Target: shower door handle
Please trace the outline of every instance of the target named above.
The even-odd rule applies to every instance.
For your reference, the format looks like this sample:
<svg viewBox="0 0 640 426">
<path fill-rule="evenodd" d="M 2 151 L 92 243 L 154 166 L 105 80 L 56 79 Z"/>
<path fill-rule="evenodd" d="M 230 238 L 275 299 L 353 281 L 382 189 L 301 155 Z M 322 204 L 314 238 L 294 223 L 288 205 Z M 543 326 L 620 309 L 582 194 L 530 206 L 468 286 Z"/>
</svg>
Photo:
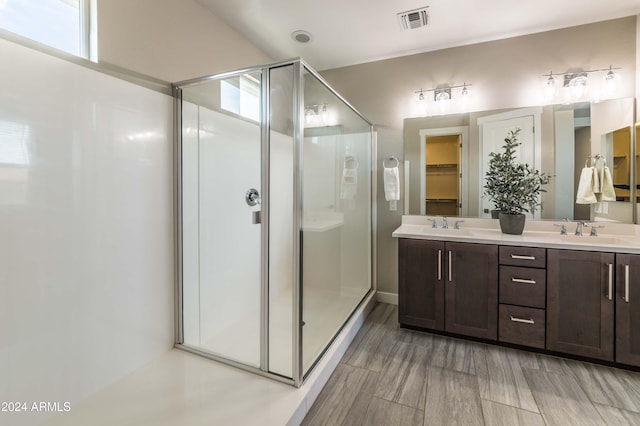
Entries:
<svg viewBox="0 0 640 426">
<path fill-rule="evenodd" d="M 261 211 L 257 210 L 259 211 L 253 211 L 252 214 L 252 224 L 260 224 L 261 222 Z"/>
</svg>

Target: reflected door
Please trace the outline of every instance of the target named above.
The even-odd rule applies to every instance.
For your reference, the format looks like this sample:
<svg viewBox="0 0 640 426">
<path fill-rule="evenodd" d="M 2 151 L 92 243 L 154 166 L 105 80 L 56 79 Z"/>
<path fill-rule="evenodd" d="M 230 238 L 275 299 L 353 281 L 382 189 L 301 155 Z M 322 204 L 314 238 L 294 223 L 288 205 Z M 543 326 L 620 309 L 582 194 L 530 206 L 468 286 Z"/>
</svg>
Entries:
<svg viewBox="0 0 640 426">
<path fill-rule="evenodd" d="M 252 73 L 209 82 L 183 89 L 182 155 L 183 183 L 183 310 L 184 344 L 196 347 L 224 358 L 260 368 L 262 233 L 260 219 L 262 184 L 261 179 L 260 74 Z"/>
<path fill-rule="evenodd" d="M 510 131 L 514 131 L 519 128 L 521 130 L 518 136 L 518 141 L 520 145 L 516 150 L 516 158 L 518 162 L 527 163 L 534 169 L 540 167 L 539 160 L 536 162 L 536 150 L 534 132 L 534 115 L 526 115 L 524 116 L 506 119 L 499 119 L 494 121 L 488 120 L 482 124 L 482 162 L 480 195 L 482 195 L 485 181 L 484 177 L 489 167 L 490 152 L 502 152 L 502 147 L 505 139 L 508 135 Z M 482 217 L 490 217 L 490 211 L 494 209 L 493 203 L 485 197 L 480 196 L 481 204 L 481 210 L 480 212 Z M 527 216 L 539 219 L 541 210 L 537 209 L 533 216 L 529 212 Z"/>
</svg>

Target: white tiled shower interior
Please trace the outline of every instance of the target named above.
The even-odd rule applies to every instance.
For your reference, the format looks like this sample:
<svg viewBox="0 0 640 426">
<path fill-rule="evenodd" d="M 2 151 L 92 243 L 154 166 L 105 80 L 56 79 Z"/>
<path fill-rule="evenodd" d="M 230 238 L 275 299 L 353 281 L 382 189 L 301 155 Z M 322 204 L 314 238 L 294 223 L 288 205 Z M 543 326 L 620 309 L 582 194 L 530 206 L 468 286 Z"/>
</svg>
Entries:
<svg viewBox="0 0 640 426">
<path fill-rule="evenodd" d="M 69 402 L 73 404 L 151 361 L 173 347 L 173 171 L 172 97 L 0 39 L 0 79 L 3 83 L 0 101 L 0 401 L 33 401 Z M 34 425 L 49 413 L 2 413 L 0 424 Z"/>
</svg>

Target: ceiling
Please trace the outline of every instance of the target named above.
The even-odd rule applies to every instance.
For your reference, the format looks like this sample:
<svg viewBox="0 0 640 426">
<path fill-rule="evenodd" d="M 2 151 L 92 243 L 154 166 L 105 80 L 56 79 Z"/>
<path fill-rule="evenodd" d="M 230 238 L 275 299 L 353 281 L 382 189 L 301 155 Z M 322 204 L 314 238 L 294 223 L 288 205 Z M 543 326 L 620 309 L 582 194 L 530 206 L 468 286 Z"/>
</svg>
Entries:
<svg viewBox="0 0 640 426">
<path fill-rule="evenodd" d="M 378 60 L 556 29 L 639 14 L 640 0 L 528 0 L 259 0 L 197 0 L 223 20 L 276 60 L 284 60 L 300 56 L 318 71 Z M 429 24 L 425 27 L 403 32 L 395 14 L 429 5 Z M 304 45 L 295 41 L 290 34 L 296 30 L 306 30 L 312 34 L 312 40 Z"/>
</svg>

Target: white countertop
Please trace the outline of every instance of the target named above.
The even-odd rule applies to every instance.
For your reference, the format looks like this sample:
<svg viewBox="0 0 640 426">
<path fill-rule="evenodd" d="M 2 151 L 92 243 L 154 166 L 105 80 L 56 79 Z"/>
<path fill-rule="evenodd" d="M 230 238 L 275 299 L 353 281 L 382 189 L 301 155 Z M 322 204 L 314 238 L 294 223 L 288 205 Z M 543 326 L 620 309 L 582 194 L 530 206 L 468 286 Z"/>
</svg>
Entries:
<svg viewBox="0 0 640 426">
<path fill-rule="evenodd" d="M 577 224 L 573 222 L 527 220 L 524 231 L 522 235 L 515 235 L 503 234 L 500 229 L 498 220 L 473 218 L 460 218 L 452 217 L 448 218 L 449 229 L 442 229 L 442 217 L 404 215 L 401 226 L 394 231 L 392 236 L 398 238 L 405 238 L 492 244 L 551 248 L 640 254 L 640 226 L 631 224 L 607 223 L 597 222 L 592 225 L 605 227 L 598 229 L 598 237 L 589 236 L 591 223 L 583 229 L 583 236 L 574 235 Z M 555 224 L 566 226 L 568 235 L 560 235 L 560 229 Z M 432 228 L 432 223 L 427 219 L 436 219 L 438 228 Z M 459 224 L 460 229 L 454 229 L 455 221 L 464 221 Z"/>
</svg>

